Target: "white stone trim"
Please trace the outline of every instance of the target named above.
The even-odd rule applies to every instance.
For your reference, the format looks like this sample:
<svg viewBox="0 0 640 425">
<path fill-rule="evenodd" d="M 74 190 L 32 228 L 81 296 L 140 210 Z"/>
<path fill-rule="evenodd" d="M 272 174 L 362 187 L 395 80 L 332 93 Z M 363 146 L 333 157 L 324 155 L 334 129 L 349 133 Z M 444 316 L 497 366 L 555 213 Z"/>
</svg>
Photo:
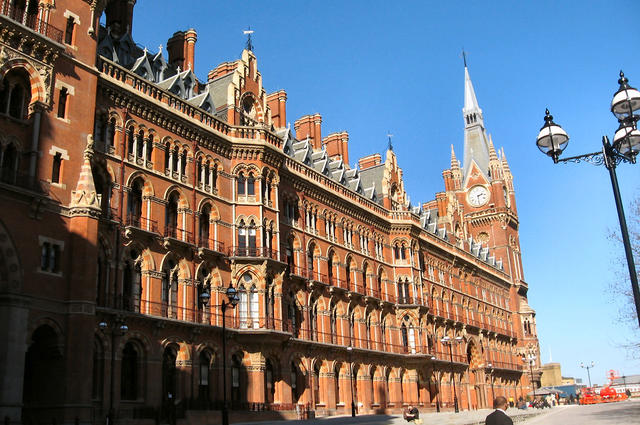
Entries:
<svg viewBox="0 0 640 425">
<path fill-rule="evenodd" d="M 76 14 L 67 9 L 64 13 L 63 15 L 65 19 L 68 19 L 69 17 L 73 17 L 76 25 L 81 25 L 80 17 Z"/>
<path fill-rule="evenodd" d="M 61 148 L 54 145 L 53 145 L 48 152 L 51 156 L 55 156 L 58 153 L 60 153 L 63 160 L 68 161 L 70 160 L 70 158 L 67 150 Z"/>
</svg>

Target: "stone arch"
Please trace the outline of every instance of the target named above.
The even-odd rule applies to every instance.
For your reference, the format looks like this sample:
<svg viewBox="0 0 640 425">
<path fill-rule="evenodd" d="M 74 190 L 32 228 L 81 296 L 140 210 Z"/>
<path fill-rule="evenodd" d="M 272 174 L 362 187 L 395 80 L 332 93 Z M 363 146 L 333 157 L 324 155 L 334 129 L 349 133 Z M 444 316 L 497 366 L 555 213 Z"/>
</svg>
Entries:
<svg viewBox="0 0 640 425">
<path fill-rule="evenodd" d="M 47 92 L 46 87 L 37 69 L 27 60 L 20 58 L 15 58 L 9 60 L 0 67 L 0 81 L 2 81 L 7 74 L 13 70 L 22 69 L 26 72 L 29 78 L 29 82 L 31 87 L 31 97 L 29 105 L 39 102 L 44 104 L 48 103 L 49 94 Z"/>
<path fill-rule="evenodd" d="M 154 196 L 155 192 L 151 180 L 144 172 L 140 171 L 136 171 L 131 173 L 127 179 L 126 186 L 131 188 L 135 180 L 139 178 L 143 180 L 143 196 Z"/>
</svg>

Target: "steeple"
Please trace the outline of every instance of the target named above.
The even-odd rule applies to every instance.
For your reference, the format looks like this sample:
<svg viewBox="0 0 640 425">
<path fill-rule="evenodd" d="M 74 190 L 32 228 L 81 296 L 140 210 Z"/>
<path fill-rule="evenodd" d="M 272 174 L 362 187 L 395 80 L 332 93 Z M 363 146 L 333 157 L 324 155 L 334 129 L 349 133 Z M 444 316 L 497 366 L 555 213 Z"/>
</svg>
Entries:
<svg viewBox="0 0 640 425">
<path fill-rule="evenodd" d="M 465 85 L 463 115 L 465 124 L 464 147 L 463 168 L 465 184 L 468 179 L 472 166 L 473 161 L 488 180 L 488 172 L 490 157 L 488 140 L 484 126 L 482 111 L 478 103 L 465 60 Z"/>
</svg>

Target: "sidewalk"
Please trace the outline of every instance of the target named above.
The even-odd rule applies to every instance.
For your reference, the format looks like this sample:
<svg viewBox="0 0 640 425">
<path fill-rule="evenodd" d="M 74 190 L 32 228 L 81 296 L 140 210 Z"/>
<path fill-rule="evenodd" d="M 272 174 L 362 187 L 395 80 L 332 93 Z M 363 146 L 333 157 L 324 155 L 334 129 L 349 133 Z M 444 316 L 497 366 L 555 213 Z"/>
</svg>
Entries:
<svg viewBox="0 0 640 425">
<path fill-rule="evenodd" d="M 408 425 L 409 423 L 404 420 L 401 415 L 361 415 L 354 418 L 350 416 L 337 416 L 325 417 L 309 420 L 270 421 L 260 422 L 234 423 L 233 425 L 309 425 L 315 422 L 325 425 L 345 425 L 349 424 L 368 425 Z M 462 411 L 458 413 L 451 412 L 431 413 L 421 413 L 420 418 L 423 418 L 423 425 L 441 424 L 444 425 L 472 425 L 483 424 L 487 415 L 491 413 L 494 409 L 482 409 L 473 411 Z M 512 417 L 514 423 L 521 423 L 535 416 L 555 410 L 564 408 L 564 406 L 558 406 L 551 409 L 534 409 L 520 410 L 513 408 L 507 409 L 507 414 Z"/>
</svg>

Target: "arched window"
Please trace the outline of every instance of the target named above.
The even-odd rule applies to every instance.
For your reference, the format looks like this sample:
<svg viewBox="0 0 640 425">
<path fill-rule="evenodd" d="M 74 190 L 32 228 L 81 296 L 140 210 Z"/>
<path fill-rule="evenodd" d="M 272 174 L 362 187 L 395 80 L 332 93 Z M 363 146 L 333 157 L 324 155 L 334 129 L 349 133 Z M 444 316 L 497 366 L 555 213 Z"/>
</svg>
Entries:
<svg viewBox="0 0 640 425">
<path fill-rule="evenodd" d="M 345 268 L 346 282 L 347 286 L 351 291 L 351 258 L 347 258 L 346 261 Z"/>
<path fill-rule="evenodd" d="M 257 289 L 255 285 L 253 285 L 250 290 L 249 297 L 249 315 L 251 320 L 252 326 L 255 329 L 259 328 L 260 325 L 259 320 L 259 300 L 258 293 Z"/>
<path fill-rule="evenodd" d="M 7 114 L 11 117 L 22 120 L 27 116 L 27 108 L 31 99 L 31 87 L 29 77 L 27 73 L 24 69 L 20 68 L 9 71 L 2 80 L 0 87 L 0 113 Z"/>
<path fill-rule="evenodd" d="M 292 361 L 291 366 L 291 372 L 290 376 L 291 384 L 292 400 L 294 404 L 298 402 L 300 396 L 303 389 L 299 384 L 299 375 L 297 366 Z"/>
<path fill-rule="evenodd" d="M 314 268 L 314 257 L 316 246 L 312 242 L 309 246 L 307 253 L 307 269 L 310 274 L 310 278 L 314 278 L 313 274 Z"/>
<path fill-rule="evenodd" d="M 366 340 L 368 345 L 367 345 L 369 349 L 374 349 L 375 347 L 374 343 L 375 341 L 374 335 L 372 331 L 372 317 L 371 313 L 368 313 L 366 319 L 365 325 L 366 333 Z"/>
<path fill-rule="evenodd" d="M 348 345 L 353 346 L 355 345 L 355 312 L 351 312 L 349 315 L 349 340 Z"/>
<path fill-rule="evenodd" d="M 129 126 L 129 127 L 126 132 L 127 138 L 127 155 L 131 157 L 133 157 L 133 156 L 135 152 L 134 145 L 135 147 L 135 130 L 133 126 Z"/>
<path fill-rule="evenodd" d="M 240 172 L 237 178 L 237 193 L 242 196 L 246 194 L 245 188 L 246 190 L 246 180 L 244 174 Z"/>
<path fill-rule="evenodd" d="M 241 379 L 242 361 L 238 355 L 233 355 L 231 365 L 231 400 L 237 402 L 241 401 Z"/>
<path fill-rule="evenodd" d="M 178 213 L 179 197 L 178 193 L 174 192 L 169 196 L 166 208 L 166 215 L 165 219 L 166 227 L 166 235 L 174 238 L 178 238 Z"/>
<path fill-rule="evenodd" d="M 337 309 L 338 308 L 334 307 L 331 309 L 330 318 L 330 331 L 332 339 L 332 343 L 336 343 L 337 341 Z"/>
<path fill-rule="evenodd" d="M 180 156 L 180 166 L 181 174 L 186 177 L 187 173 L 186 165 L 187 163 L 188 151 L 185 149 Z"/>
<path fill-rule="evenodd" d="M 177 306 L 178 284 L 178 267 L 172 260 L 168 260 L 163 272 L 162 283 L 162 305 L 165 317 L 177 318 Z"/>
<path fill-rule="evenodd" d="M 368 264 L 365 263 L 363 267 L 362 276 L 363 295 L 364 293 L 365 295 L 367 291 L 368 269 Z"/>
<path fill-rule="evenodd" d="M 162 372 L 162 391 L 165 407 L 172 406 L 175 400 L 179 398 L 178 392 L 176 363 L 177 357 L 176 348 L 169 346 L 165 348 L 163 355 Z"/>
<path fill-rule="evenodd" d="M 199 235 L 200 245 L 209 248 L 213 248 L 209 242 L 210 236 L 209 227 L 210 229 L 211 206 L 207 203 L 202 209 L 200 214 L 199 221 Z"/>
<path fill-rule="evenodd" d="M 329 282 L 328 283 L 334 286 L 335 286 L 333 270 L 334 266 L 333 259 L 334 254 L 331 250 L 328 255 L 327 264 L 328 278 Z"/>
<path fill-rule="evenodd" d="M 321 400 L 320 395 L 320 387 L 319 383 L 320 371 L 320 364 L 316 363 L 313 370 L 314 371 L 313 376 L 314 401 L 316 405 L 320 404 Z"/>
<path fill-rule="evenodd" d="M 145 150 L 146 155 L 145 158 L 147 162 L 151 162 L 153 155 L 154 143 L 154 139 L 153 134 L 149 134 L 144 146 L 145 146 L 146 152 Z"/>
<path fill-rule="evenodd" d="M 340 371 L 341 367 L 340 363 L 336 363 L 334 370 L 334 383 L 335 405 L 339 405 L 341 400 L 340 387 Z"/>
<path fill-rule="evenodd" d="M 141 178 L 137 178 L 133 183 L 130 191 L 128 197 L 128 222 L 129 224 L 139 228 L 141 227 L 142 208 L 143 198 L 143 186 L 144 184 Z"/>
<path fill-rule="evenodd" d="M 265 364 L 264 384 L 265 400 L 268 403 L 274 403 L 275 395 L 275 378 L 274 369 L 270 359 L 266 359 Z"/>
<path fill-rule="evenodd" d="M 121 368 L 121 400 L 136 400 L 138 397 L 138 354 L 133 342 L 128 342 L 125 346 L 122 353 Z"/>
<path fill-rule="evenodd" d="M 247 195 L 250 196 L 254 196 L 255 194 L 255 179 L 253 173 L 249 173 L 247 180 Z"/>
<path fill-rule="evenodd" d="M 314 303 L 310 311 L 309 316 L 309 328 L 311 340 L 317 341 L 318 337 L 317 332 L 318 332 L 317 325 L 318 308 L 317 303 Z"/>
<path fill-rule="evenodd" d="M 134 250 L 130 250 L 130 257 L 125 264 L 123 274 L 122 307 L 124 310 L 131 311 L 139 311 L 140 305 L 140 295 L 142 291 L 141 267 L 139 259 L 140 254 Z"/>
<path fill-rule="evenodd" d="M 201 351 L 199 358 L 199 397 L 201 401 L 210 401 L 210 391 L 209 386 L 210 370 L 211 356 L 205 351 Z"/>
</svg>

